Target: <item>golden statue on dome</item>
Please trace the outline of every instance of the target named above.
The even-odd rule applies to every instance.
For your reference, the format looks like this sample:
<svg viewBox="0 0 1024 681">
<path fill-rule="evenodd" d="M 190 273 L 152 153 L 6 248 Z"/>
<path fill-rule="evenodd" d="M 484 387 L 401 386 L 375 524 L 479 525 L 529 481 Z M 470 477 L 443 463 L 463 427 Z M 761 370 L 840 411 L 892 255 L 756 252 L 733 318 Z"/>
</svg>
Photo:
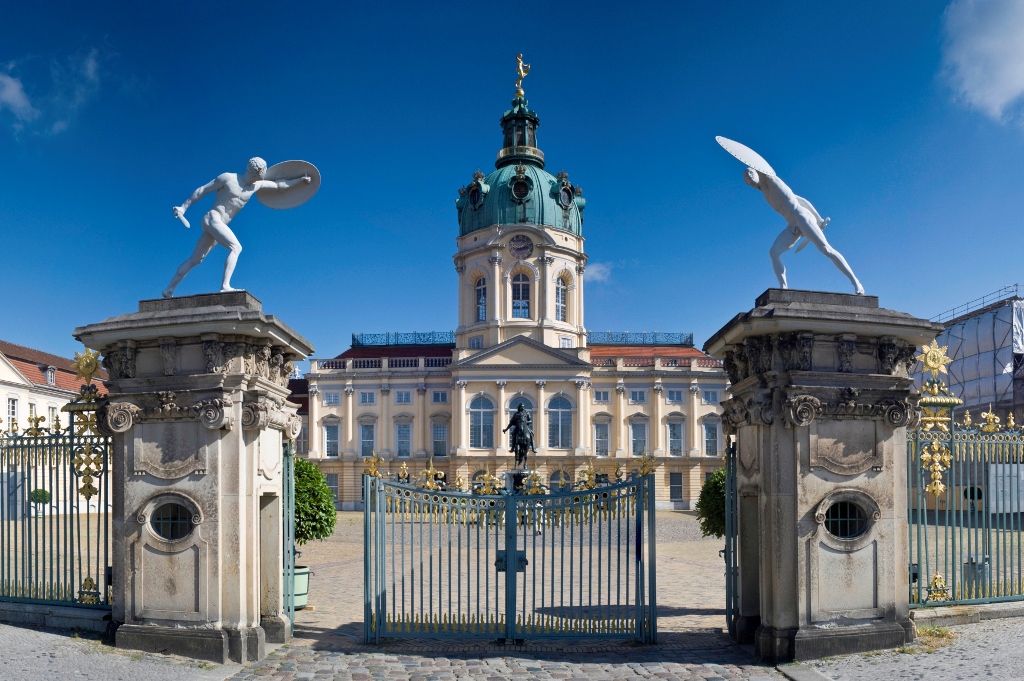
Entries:
<svg viewBox="0 0 1024 681">
<path fill-rule="evenodd" d="M 517 73 L 519 77 L 516 82 L 516 98 L 525 98 L 525 93 L 521 86 L 523 79 L 527 76 L 530 71 L 530 65 L 523 62 L 523 54 L 517 54 Z"/>
</svg>

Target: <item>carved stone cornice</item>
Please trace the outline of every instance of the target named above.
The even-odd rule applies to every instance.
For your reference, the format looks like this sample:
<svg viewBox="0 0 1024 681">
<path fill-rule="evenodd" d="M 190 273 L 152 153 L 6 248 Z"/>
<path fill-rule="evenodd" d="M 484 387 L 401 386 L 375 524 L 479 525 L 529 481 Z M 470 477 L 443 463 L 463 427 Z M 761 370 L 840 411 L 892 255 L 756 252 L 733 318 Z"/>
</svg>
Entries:
<svg viewBox="0 0 1024 681">
<path fill-rule="evenodd" d="M 210 398 L 199 400 L 188 406 L 177 405 L 177 396 L 174 392 L 163 391 L 157 394 L 158 404 L 143 407 L 128 401 L 109 401 L 100 408 L 100 422 L 103 428 L 111 433 L 125 433 L 136 424 L 152 421 L 198 421 L 210 430 L 223 429 L 232 430 L 231 408 L 234 402 L 229 398 Z"/>
<path fill-rule="evenodd" d="M 883 397 L 872 402 L 861 401 L 861 390 L 853 388 L 845 388 L 831 398 L 823 394 L 798 393 L 794 391 L 788 391 L 782 405 L 782 412 L 786 425 L 792 427 L 808 426 L 817 418 L 837 420 L 880 420 L 894 428 L 913 426 L 918 418 L 917 397 L 912 395 L 901 399 L 890 397 Z"/>
</svg>

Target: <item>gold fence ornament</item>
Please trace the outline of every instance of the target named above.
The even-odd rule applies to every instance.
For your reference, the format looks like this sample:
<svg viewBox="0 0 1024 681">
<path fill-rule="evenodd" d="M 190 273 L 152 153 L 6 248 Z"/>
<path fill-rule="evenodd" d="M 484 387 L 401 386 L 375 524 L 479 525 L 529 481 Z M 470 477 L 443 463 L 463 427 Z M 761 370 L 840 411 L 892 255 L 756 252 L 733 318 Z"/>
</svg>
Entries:
<svg viewBox="0 0 1024 681">
<path fill-rule="evenodd" d="M 656 468 L 656 461 L 653 455 L 645 453 L 640 461 L 640 465 L 636 473 L 641 477 L 644 477 L 654 472 Z"/>
<path fill-rule="evenodd" d="M 400 468 L 398 475 L 398 481 L 408 483 L 410 476 L 407 463 L 403 462 Z"/>
<path fill-rule="evenodd" d="M 972 422 L 969 410 L 965 410 L 964 416 L 962 424 L 963 427 L 970 427 L 972 424 Z"/>
<path fill-rule="evenodd" d="M 86 348 L 84 353 L 76 352 L 73 362 L 76 372 L 76 379 L 84 381 L 86 385 L 90 385 L 92 380 L 100 370 L 99 357 L 99 353 Z"/>
<path fill-rule="evenodd" d="M 922 346 L 922 353 L 915 358 L 923 363 L 923 371 L 928 372 L 932 374 L 932 379 L 937 379 L 939 373 L 948 373 L 946 365 L 951 363 L 952 359 L 948 357 L 947 352 L 948 346 L 939 346 L 934 338 L 929 345 Z"/>
<path fill-rule="evenodd" d="M 991 433 L 1000 431 L 1000 418 L 994 413 L 990 403 L 988 411 L 981 414 L 982 418 L 986 419 L 986 424 L 981 426 L 981 431 Z"/>
<path fill-rule="evenodd" d="M 416 485 L 420 488 L 435 491 L 440 490 L 440 486 L 438 482 L 439 471 L 434 468 L 432 455 L 429 461 L 428 468 L 420 473 L 419 480 Z"/>
<path fill-rule="evenodd" d="M 26 419 L 30 423 L 30 428 L 26 430 L 25 435 L 32 437 L 41 437 L 44 433 L 38 426 L 45 421 L 47 418 L 41 415 L 38 416 L 30 416 Z"/>
<path fill-rule="evenodd" d="M 596 479 L 596 472 L 593 465 L 593 459 L 588 457 L 587 466 L 580 472 L 578 482 L 579 486 L 585 489 L 593 489 L 597 486 Z"/>
<path fill-rule="evenodd" d="M 383 458 L 379 457 L 375 452 L 371 452 L 371 457 L 364 458 L 363 461 L 369 465 L 363 469 L 363 474 L 378 478 L 383 478 L 387 473 L 379 470 L 378 466 L 384 463 Z"/>
<path fill-rule="evenodd" d="M 941 445 L 937 439 L 922 449 L 920 456 L 922 467 L 930 472 L 931 482 L 925 487 L 925 491 L 937 497 L 943 493 L 946 488 L 942 481 L 942 473 L 948 469 L 952 460 L 949 449 Z"/>
<path fill-rule="evenodd" d="M 936 573 L 932 578 L 929 584 L 928 590 L 929 594 L 927 598 L 928 602 L 949 600 L 950 596 L 949 589 L 943 577 L 940 573 Z"/>
<path fill-rule="evenodd" d="M 1014 415 L 1012 411 L 1010 411 L 1007 416 L 1006 428 L 1015 428 L 1017 427 L 1014 420 Z"/>
<path fill-rule="evenodd" d="M 525 494 L 532 495 L 543 495 L 545 492 L 541 484 L 541 480 L 539 475 L 535 470 L 528 476 L 525 487 Z"/>
<path fill-rule="evenodd" d="M 95 450 L 90 443 L 85 443 L 71 461 L 81 480 L 78 492 L 88 501 L 100 491 L 93 485 L 94 476 L 98 476 L 103 470 L 103 457 L 102 452 Z"/>
</svg>

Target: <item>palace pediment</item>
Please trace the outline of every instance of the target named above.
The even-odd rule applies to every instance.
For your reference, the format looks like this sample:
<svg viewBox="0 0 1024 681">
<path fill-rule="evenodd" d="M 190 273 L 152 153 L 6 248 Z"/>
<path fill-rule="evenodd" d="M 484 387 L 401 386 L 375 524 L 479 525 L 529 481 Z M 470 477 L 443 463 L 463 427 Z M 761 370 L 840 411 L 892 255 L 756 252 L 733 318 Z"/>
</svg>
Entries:
<svg viewBox="0 0 1024 681">
<path fill-rule="evenodd" d="M 577 370 L 589 368 L 589 363 L 575 357 L 575 349 L 569 352 L 550 347 L 525 336 L 516 336 L 500 344 L 479 352 L 455 363 L 452 369 L 490 368 L 499 367 L 507 368 L 518 367 L 545 367 L 573 369 Z"/>
</svg>

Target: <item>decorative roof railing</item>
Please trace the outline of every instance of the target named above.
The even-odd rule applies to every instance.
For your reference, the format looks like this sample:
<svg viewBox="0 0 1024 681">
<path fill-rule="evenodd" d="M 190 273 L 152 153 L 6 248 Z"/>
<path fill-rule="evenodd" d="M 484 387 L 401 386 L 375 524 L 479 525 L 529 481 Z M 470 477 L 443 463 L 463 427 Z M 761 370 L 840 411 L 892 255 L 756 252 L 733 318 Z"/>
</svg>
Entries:
<svg viewBox="0 0 1024 681">
<path fill-rule="evenodd" d="M 675 345 L 689 347 L 694 347 L 694 333 L 631 332 L 589 331 L 587 335 L 588 345 Z"/>
<path fill-rule="evenodd" d="M 366 333 L 352 334 L 352 347 L 414 345 L 455 345 L 455 335 L 453 331 L 432 331 L 430 332 L 400 332 Z"/>
<path fill-rule="evenodd" d="M 943 312 L 933 317 L 930 321 L 941 323 L 947 322 L 951 320 L 965 315 L 1001 301 L 1018 297 L 1021 284 L 1013 284 L 1015 285 L 1006 286 L 996 291 Z"/>
</svg>

